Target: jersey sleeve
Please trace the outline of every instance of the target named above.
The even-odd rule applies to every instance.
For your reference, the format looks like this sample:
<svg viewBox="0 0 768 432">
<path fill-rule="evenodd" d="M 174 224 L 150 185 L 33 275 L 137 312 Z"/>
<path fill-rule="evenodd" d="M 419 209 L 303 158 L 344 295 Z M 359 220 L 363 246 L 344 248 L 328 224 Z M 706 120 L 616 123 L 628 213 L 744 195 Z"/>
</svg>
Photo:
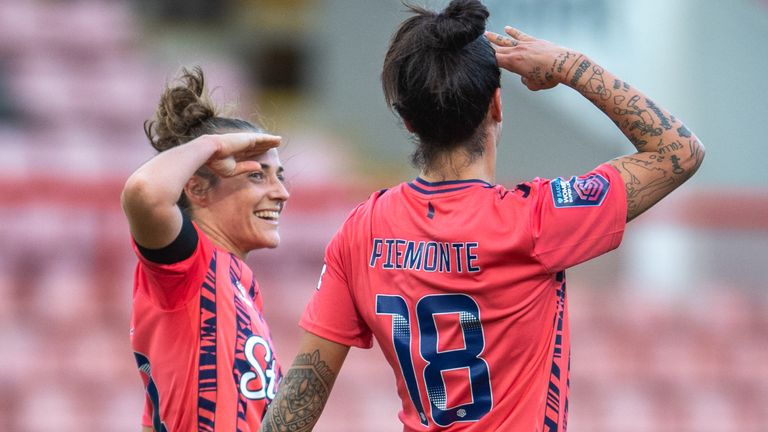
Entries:
<svg viewBox="0 0 768 432">
<path fill-rule="evenodd" d="M 620 174 L 609 165 L 603 164 L 587 174 L 566 180 L 561 178 L 550 180 L 534 180 L 532 188 L 536 193 L 532 202 L 531 217 L 531 228 L 534 244 L 534 254 L 542 264 L 552 273 L 560 271 L 603 254 L 618 247 L 621 241 L 626 223 L 627 205 L 625 188 Z"/>
<path fill-rule="evenodd" d="M 206 238 L 196 225 L 185 218 L 180 234 L 169 247 L 175 245 L 184 244 L 188 245 L 193 241 L 191 251 L 180 255 L 178 248 L 172 251 L 154 250 L 148 253 L 146 249 L 133 242 L 133 249 L 139 260 L 137 271 L 138 288 L 155 304 L 165 310 L 170 310 L 180 307 L 192 298 L 197 292 L 207 271 L 207 265 L 211 252 L 207 245 Z"/>
<path fill-rule="evenodd" d="M 372 333 L 360 315 L 355 305 L 348 277 L 349 273 L 345 267 L 343 248 L 344 239 L 343 226 L 326 248 L 323 268 L 317 288 L 307 306 L 299 324 L 305 330 L 320 337 L 343 345 L 364 348 L 372 348 Z"/>
</svg>

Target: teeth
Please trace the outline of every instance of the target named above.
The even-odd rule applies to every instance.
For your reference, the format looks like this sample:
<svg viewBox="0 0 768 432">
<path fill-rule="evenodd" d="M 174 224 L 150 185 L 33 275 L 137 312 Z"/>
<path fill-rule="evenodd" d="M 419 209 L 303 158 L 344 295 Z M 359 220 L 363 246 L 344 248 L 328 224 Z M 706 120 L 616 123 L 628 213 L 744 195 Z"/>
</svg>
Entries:
<svg viewBox="0 0 768 432">
<path fill-rule="evenodd" d="M 279 212 L 277 211 L 261 210 L 262 211 L 258 211 L 254 212 L 254 215 L 260 218 L 270 219 L 277 220 L 279 217 Z"/>
</svg>

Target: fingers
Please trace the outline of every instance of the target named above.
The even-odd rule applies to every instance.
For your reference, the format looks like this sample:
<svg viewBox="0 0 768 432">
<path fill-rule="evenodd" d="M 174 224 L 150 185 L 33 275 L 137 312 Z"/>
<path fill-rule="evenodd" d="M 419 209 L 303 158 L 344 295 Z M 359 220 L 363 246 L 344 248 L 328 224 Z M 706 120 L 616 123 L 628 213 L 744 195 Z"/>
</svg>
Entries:
<svg viewBox="0 0 768 432">
<path fill-rule="evenodd" d="M 231 139 L 234 146 L 232 146 L 239 149 L 254 148 L 260 148 L 267 149 L 277 147 L 279 147 L 282 137 L 263 133 L 247 132 L 240 133 L 225 134 L 221 136 L 227 140 Z"/>
<path fill-rule="evenodd" d="M 231 133 L 211 136 L 212 139 L 216 140 L 218 149 L 216 153 L 216 157 L 226 157 L 232 155 L 237 155 L 239 159 L 250 157 L 263 153 L 268 150 L 279 146 L 281 142 L 281 137 L 268 134 L 251 132 L 241 132 L 237 133 Z"/>
<path fill-rule="evenodd" d="M 216 174 L 225 177 L 230 177 L 254 171 L 258 171 L 262 169 L 262 165 L 258 161 L 250 160 L 245 160 L 237 161 L 232 156 L 224 158 L 218 159 L 211 161 L 207 164 Z"/>
<path fill-rule="evenodd" d="M 505 26 L 504 31 L 510 36 L 515 39 L 519 41 L 532 39 L 532 37 L 517 29 L 513 27 L 509 26 Z"/>
<path fill-rule="evenodd" d="M 234 176 L 253 171 L 258 171 L 262 169 L 262 165 L 259 162 L 251 160 L 246 160 L 237 162 L 233 170 L 231 175 Z"/>
<path fill-rule="evenodd" d="M 500 47 L 513 47 L 517 46 L 519 42 L 516 40 L 507 36 L 501 35 L 490 31 L 486 31 L 485 34 L 486 37 L 491 43 Z"/>
</svg>

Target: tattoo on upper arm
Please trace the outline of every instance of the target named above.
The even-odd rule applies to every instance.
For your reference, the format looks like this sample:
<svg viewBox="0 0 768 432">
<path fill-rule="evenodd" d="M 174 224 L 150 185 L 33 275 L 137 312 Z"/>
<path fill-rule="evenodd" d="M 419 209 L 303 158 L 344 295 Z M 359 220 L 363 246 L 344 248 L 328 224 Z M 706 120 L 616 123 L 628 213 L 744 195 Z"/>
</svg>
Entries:
<svg viewBox="0 0 768 432">
<path fill-rule="evenodd" d="M 685 170 L 681 167 L 679 157 L 674 154 L 669 157 L 671 158 L 670 159 L 672 164 L 672 172 L 677 175 L 684 174 Z"/>
<path fill-rule="evenodd" d="M 319 351 L 315 349 L 314 353 L 304 353 L 297 356 L 291 368 L 282 380 L 277 397 L 272 403 L 268 415 L 262 428 L 264 432 L 281 431 L 297 432 L 310 431 L 318 419 L 329 396 L 332 385 L 335 379 L 335 375 L 325 362 L 321 360 Z"/>
<path fill-rule="evenodd" d="M 637 158 L 627 157 L 616 160 L 611 164 L 620 172 L 628 173 L 629 179 L 626 183 L 627 205 L 628 211 L 628 221 L 641 213 L 657 201 L 656 197 L 664 195 L 673 189 L 676 183 L 668 171 L 661 165 L 664 160 L 664 156 L 659 156 L 649 161 Z M 641 178 L 645 179 L 645 182 L 641 182 Z"/>
</svg>

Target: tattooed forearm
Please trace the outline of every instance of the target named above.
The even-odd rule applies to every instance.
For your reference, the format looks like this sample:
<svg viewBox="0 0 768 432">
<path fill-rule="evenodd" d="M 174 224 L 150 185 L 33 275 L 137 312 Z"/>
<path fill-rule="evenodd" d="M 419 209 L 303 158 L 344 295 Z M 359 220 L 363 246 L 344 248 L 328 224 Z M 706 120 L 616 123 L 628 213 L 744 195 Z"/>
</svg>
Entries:
<svg viewBox="0 0 768 432">
<path fill-rule="evenodd" d="M 579 64 L 570 81 L 572 86 L 577 86 L 581 77 L 592 64 L 589 60 L 585 59 Z"/>
<path fill-rule="evenodd" d="M 662 144 L 662 138 L 666 141 L 680 138 L 682 133 L 691 133 L 671 115 L 658 106 L 651 100 L 625 82 L 613 76 L 598 65 L 592 65 L 586 58 L 577 69 L 571 73 L 570 85 L 588 99 L 609 116 L 636 148 L 641 151 L 656 151 Z M 665 132 L 673 129 L 673 123 L 677 126 L 677 136 L 671 137 L 662 137 Z M 583 66 L 587 64 L 591 65 L 591 73 L 587 74 Z M 607 86 L 606 82 L 613 82 Z"/>
<path fill-rule="evenodd" d="M 578 90 L 586 97 L 596 103 L 598 100 L 603 101 L 607 100 L 613 95 L 606 85 L 604 79 L 604 70 L 599 66 L 595 65 L 592 68 L 590 77 L 586 81 L 586 82 L 579 86 Z M 604 110 L 606 108 L 600 108 Z"/>
<path fill-rule="evenodd" d="M 625 184 L 627 195 L 627 220 L 632 219 L 646 210 L 681 184 L 696 172 L 704 157 L 704 148 L 689 129 L 670 113 L 639 91 L 586 58 L 580 59 L 579 67 L 571 67 L 564 82 L 579 92 L 607 115 L 635 147 L 639 153 L 616 159 L 610 163 L 620 172 Z"/>
<path fill-rule="evenodd" d="M 315 349 L 314 353 L 304 353 L 297 356 L 291 368 L 287 373 L 280 384 L 280 388 L 276 398 L 272 402 L 268 410 L 261 428 L 262 432 L 284 431 L 297 432 L 311 431 L 314 425 L 318 420 L 330 394 L 330 390 L 335 380 L 335 375 L 325 362 L 321 360 L 319 351 Z"/>
<path fill-rule="evenodd" d="M 669 120 L 665 114 L 663 113 L 661 109 L 657 107 L 655 103 L 651 100 L 646 98 L 645 101 L 647 107 L 656 114 L 657 117 L 660 121 L 661 126 L 666 130 L 670 130 L 672 127 L 669 122 Z"/>
</svg>

